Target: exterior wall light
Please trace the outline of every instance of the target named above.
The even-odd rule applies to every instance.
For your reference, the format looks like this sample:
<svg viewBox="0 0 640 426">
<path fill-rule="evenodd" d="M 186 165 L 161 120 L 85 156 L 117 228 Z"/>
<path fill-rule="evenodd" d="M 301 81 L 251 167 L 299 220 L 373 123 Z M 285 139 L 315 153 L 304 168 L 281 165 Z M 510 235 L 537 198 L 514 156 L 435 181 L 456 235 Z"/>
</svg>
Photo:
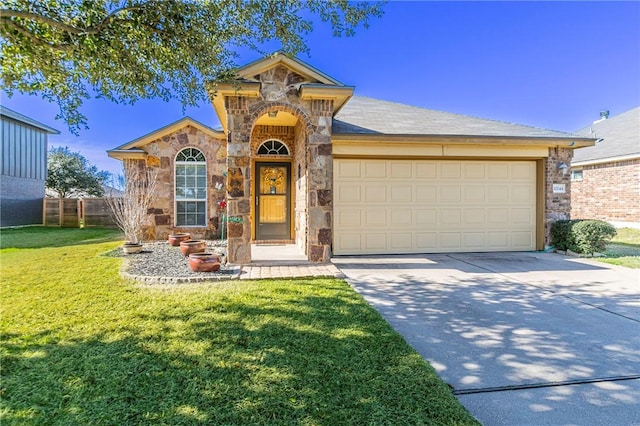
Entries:
<svg viewBox="0 0 640 426">
<path fill-rule="evenodd" d="M 556 164 L 557 169 L 560 170 L 563 175 L 565 175 L 567 174 L 569 170 L 569 166 L 567 164 L 563 162 L 560 162 Z"/>
</svg>

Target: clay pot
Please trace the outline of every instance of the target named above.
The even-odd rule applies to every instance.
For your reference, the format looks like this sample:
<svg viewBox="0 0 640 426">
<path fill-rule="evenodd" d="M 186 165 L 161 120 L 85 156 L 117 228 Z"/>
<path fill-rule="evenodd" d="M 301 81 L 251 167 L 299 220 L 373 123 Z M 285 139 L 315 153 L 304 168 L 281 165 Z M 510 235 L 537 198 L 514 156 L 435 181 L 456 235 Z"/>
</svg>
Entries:
<svg viewBox="0 0 640 426">
<path fill-rule="evenodd" d="M 190 240 L 191 238 L 190 233 L 177 233 L 173 234 L 168 235 L 168 242 L 170 246 L 179 247 L 181 242 Z"/>
<path fill-rule="evenodd" d="M 180 242 L 180 249 L 181 253 L 185 256 L 195 253 L 200 253 L 205 252 L 206 244 L 204 240 L 190 240 L 186 241 Z"/>
<path fill-rule="evenodd" d="M 124 253 L 127 254 L 133 254 L 140 253 L 142 250 L 143 245 L 140 243 L 135 243 L 125 242 L 122 247 Z"/>
<path fill-rule="evenodd" d="M 189 266 L 193 272 L 214 272 L 219 270 L 221 265 L 221 255 L 218 253 L 205 253 L 195 253 L 189 255 Z"/>
</svg>

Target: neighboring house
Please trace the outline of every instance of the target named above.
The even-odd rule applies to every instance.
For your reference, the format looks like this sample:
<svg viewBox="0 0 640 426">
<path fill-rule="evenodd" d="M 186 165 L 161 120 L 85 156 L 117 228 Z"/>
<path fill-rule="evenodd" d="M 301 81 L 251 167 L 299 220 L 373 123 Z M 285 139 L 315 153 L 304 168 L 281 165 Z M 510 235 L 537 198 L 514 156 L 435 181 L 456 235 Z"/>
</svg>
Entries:
<svg viewBox="0 0 640 426">
<path fill-rule="evenodd" d="M 47 173 L 47 139 L 49 134 L 59 134 L 59 131 L 52 128 L 3 106 L 0 106 L 1 128 L 0 195 L 0 227 L 43 223 L 43 199 L 45 195 L 45 184 Z"/>
<path fill-rule="evenodd" d="M 567 171 L 574 148 L 594 145 L 593 138 L 537 128 L 424 109 L 353 95 L 354 87 L 347 86 L 303 62 L 278 53 L 238 69 L 238 81 L 211 87 L 213 105 L 224 129 L 218 131 L 187 117 L 109 151 L 109 156 L 159 168 L 160 187 L 151 217 L 150 232 L 159 239 L 174 231 L 187 231 L 197 236 L 212 237 L 218 234 L 223 212 L 228 216 L 228 258 L 233 264 L 250 262 L 252 241 L 294 241 L 314 263 L 328 261 L 331 255 L 532 250 L 543 250 L 548 244 L 548 227 L 552 221 L 570 216 L 569 175 Z M 226 199 L 227 207 L 221 212 L 218 203 Z"/>
<path fill-rule="evenodd" d="M 597 143 L 593 146 L 575 151 L 571 171 L 572 178 L 571 189 L 571 217 L 606 220 L 617 226 L 628 226 L 640 228 L 640 107 L 638 107 L 608 119 L 608 111 L 603 112 L 600 120 L 576 133 L 582 136 L 595 138 Z"/>
</svg>

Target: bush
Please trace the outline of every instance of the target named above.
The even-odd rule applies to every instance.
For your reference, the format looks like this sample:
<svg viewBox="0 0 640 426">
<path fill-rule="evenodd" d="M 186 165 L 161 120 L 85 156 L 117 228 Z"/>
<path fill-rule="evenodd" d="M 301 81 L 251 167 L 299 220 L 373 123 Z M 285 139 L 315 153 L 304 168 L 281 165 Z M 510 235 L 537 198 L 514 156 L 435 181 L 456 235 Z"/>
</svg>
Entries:
<svg viewBox="0 0 640 426">
<path fill-rule="evenodd" d="M 607 245 L 616 234 L 615 228 L 610 224 L 606 222 L 598 220 L 558 220 L 551 225 L 551 243 L 557 250 L 571 250 L 577 253 L 584 253 L 591 254 L 605 250 Z"/>
<path fill-rule="evenodd" d="M 569 242 L 569 249 L 578 253 L 583 253 L 592 254 L 596 252 L 601 252 L 606 250 L 606 246 L 616 234 L 615 228 L 610 224 L 606 222 L 597 220 L 585 220 L 574 223 L 571 227 Z"/>
<path fill-rule="evenodd" d="M 551 245 L 560 250 L 566 250 L 570 248 L 571 242 L 571 229 L 576 220 L 558 220 L 551 225 L 550 233 L 551 239 Z"/>
</svg>

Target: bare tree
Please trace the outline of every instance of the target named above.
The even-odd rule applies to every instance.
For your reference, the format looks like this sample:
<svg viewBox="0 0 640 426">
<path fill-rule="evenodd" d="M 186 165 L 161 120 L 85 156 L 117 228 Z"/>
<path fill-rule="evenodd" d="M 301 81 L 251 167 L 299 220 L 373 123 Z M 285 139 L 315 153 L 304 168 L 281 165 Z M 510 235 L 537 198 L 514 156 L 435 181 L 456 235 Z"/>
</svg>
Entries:
<svg viewBox="0 0 640 426">
<path fill-rule="evenodd" d="M 117 225 L 125 235 L 126 242 L 140 244 L 142 240 L 144 226 L 148 219 L 148 211 L 155 197 L 158 171 L 156 168 L 148 168 L 143 161 L 135 160 L 123 160 L 124 174 L 118 177 L 120 186 L 123 190 L 122 196 L 115 196 L 109 193 L 106 198 Z"/>
</svg>

